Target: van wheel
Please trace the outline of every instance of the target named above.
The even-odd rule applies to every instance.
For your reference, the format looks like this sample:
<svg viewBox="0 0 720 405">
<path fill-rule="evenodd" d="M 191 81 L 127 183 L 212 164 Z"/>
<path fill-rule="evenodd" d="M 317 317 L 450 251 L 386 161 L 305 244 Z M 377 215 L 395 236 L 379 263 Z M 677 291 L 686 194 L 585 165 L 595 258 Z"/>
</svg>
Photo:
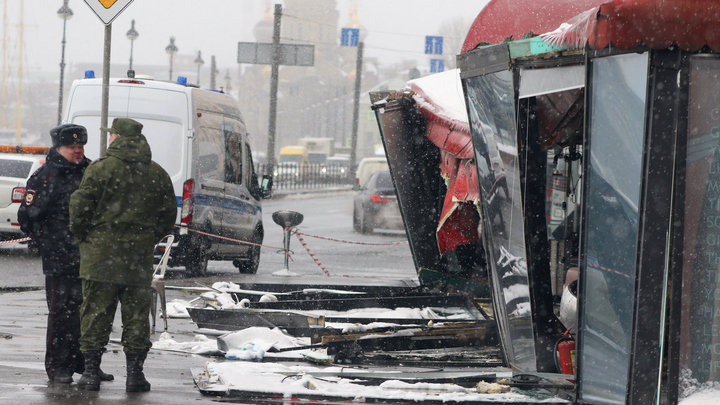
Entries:
<svg viewBox="0 0 720 405">
<path fill-rule="evenodd" d="M 206 276 L 207 272 L 208 262 L 209 261 L 207 252 L 204 248 L 200 248 L 196 250 L 194 257 L 188 257 L 185 266 L 186 270 L 191 276 L 195 277 L 199 276 L 202 277 Z"/>
<path fill-rule="evenodd" d="M 241 274 L 256 274 L 259 266 L 260 256 L 260 246 L 251 245 L 249 249 L 249 255 L 247 259 L 242 260 L 236 259 L 232 262 L 234 266 L 238 269 Z M 253 243 L 261 243 L 263 238 L 261 234 L 253 240 Z"/>
<path fill-rule="evenodd" d="M 248 259 L 242 260 L 237 259 L 233 261 L 233 265 L 238 269 L 241 274 L 256 274 L 259 266 L 260 256 L 260 246 L 252 246 L 250 249 L 250 255 Z"/>
<path fill-rule="evenodd" d="M 187 256 L 185 266 L 186 270 L 190 276 L 195 277 L 199 276 L 202 277 L 206 276 L 209 258 L 208 250 L 210 246 L 207 238 L 203 236 L 197 239 L 197 245 L 190 255 Z"/>
<path fill-rule="evenodd" d="M 260 246 L 252 246 L 250 249 L 250 255 L 248 259 L 242 260 L 237 259 L 233 261 L 233 265 L 238 269 L 241 274 L 256 274 L 259 266 L 260 256 Z"/>
</svg>

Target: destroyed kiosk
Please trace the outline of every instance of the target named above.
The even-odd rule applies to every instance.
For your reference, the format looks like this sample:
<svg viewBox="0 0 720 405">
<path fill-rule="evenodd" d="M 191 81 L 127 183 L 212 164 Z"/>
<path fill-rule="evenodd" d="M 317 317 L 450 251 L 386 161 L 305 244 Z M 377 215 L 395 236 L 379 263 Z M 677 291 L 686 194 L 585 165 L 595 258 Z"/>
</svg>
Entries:
<svg viewBox="0 0 720 405">
<path fill-rule="evenodd" d="M 708 1 L 613 1 L 583 13 L 553 32 L 539 37 L 480 46 L 458 56 L 459 78 L 441 79 L 440 89 L 455 79 L 465 98 L 466 121 L 453 114 L 453 108 L 441 104 L 432 77 L 413 80 L 405 91 L 371 95 L 420 279 L 427 269 L 450 278 L 458 276 L 472 282 L 482 279 L 485 262 L 504 359 L 516 373 L 532 373 L 542 378 L 561 377 L 574 381 L 573 387 L 560 389 L 557 395 L 582 404 L 675 404 L 720 384 L 720 285 L 718 251 L 720 240 L 720 112 L 720 3 Z"/>
</svg>

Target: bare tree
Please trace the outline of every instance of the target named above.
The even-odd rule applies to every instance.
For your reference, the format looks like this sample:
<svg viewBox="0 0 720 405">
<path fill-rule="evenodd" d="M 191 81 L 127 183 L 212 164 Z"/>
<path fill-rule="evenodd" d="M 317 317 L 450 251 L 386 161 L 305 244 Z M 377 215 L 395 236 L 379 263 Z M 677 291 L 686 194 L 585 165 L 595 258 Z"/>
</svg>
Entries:
<svg viewBox="0 0 720 405">
<path fill-rule="evenodd" d="M 445 69 L 448 70 L 456 68 L 456 55 L 460 53 L 461 48 L 471 25 L 474 19 L 461 17 L 444 22 L 440 25 L 438 35 L 443 37 L 443 58 L 445 61 Z"/>
</svg>

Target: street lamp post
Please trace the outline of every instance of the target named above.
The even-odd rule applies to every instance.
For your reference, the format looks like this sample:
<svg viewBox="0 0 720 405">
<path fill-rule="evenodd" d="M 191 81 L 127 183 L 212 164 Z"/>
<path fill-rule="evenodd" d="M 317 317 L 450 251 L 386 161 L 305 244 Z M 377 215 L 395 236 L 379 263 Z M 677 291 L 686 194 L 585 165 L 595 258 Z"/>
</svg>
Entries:
<svg viewBox="0 0 720 405">
<path fill-rule="evenodd" d="M 198 51 L 198 55 L 194 62 L 197 66 L 197 82 L 198 88 L 200 85 L 200 71 L 201 67 L 204 63 L 204 61 L 201 56 L 201 51 Z"/>
<path fill-rule="evenodd" d="M 131 22 L 131 26 L 130 30 L 127 31 L 126 35 L 129 40 L 130 40 L 131 44 L 130 54 L 129 65 L 129 70 L 133 70 L 133 45 L 134 41 L 138 38 L 139 34 L 135 29 L 135 21 L 134 18 Z"/>
<path fill-rule="evenodd" d="M 64 0 L 63 6 L 56 12 L 59 18 L 63 19 L 62 53 L 60 67 L 59 97 L 58 116 L 57 122 L 59 126 L 62 120 L 63 100 L 64 71 L 65 66 L 64 55 L 65 57 L 66 34 L 66 23 L 68 19 L 72 18 L 73 12 L 68 6 L 68 0 Z"/>
<path fill-rule="evenodd" d="M 228 69 L 224 78 L 226 86 L 225 87 L 225 92 L 229 94 L 232 89 L 231 86 L 231 78 L 229 74 L 229 69 Z"/>
<path fill-rule="evenodd" d="M 170 43 L 165 49 L 166 51 L 169 55 L 169 80 L 172 81 L 172 76 L 173 64 L 174 54 L 178 52 L 178 48 L 175 44 L 175 37 L 173 36 L 171 37 L 170 38 Z"/>
</svg>

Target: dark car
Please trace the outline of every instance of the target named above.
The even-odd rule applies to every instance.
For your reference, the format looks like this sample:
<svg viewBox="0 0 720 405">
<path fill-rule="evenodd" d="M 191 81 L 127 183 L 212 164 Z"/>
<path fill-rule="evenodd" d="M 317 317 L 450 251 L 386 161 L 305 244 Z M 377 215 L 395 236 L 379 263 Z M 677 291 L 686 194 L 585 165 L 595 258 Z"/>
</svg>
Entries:
<svg viewBox="0 0 720 405">
<path fill-rule="evenodd" d="M 354 200 L 353 226 L 355 231 L 365 234 L 372 232 L 374 228 L 395 229 L 403 229 L 403 224 L 392 180 L 389 171 L 377 171 L 370 176 L 361 190 Z"/>
</svg>

